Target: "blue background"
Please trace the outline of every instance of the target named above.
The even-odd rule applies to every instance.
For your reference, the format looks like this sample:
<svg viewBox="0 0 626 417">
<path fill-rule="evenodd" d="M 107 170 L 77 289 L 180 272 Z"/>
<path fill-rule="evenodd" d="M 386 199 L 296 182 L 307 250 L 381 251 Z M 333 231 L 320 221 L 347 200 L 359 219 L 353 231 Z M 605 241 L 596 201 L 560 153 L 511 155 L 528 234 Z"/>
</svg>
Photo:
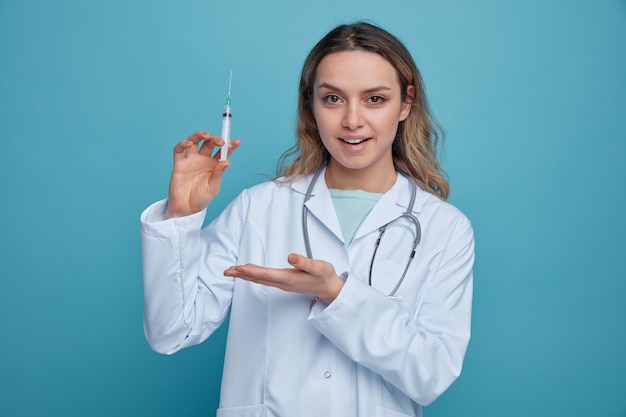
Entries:
<svg viewBox="0 0 626 417">
<path fill-rule="evenodd" d="M 0 416 L 211 416 L 217 407 L 225 331 L 201 345 L 167 357 L 152 352 L 143 338 L 139 214 L 149 203 L 166 196 L 173 144 L 197 129 L 219 132 L 229 73 L 233 69 L 233 135 L 244 140 L 209 216 L 214 215 L 243 188 L 264 180 L 263 174 L 273 174 L 278 157 L 293 139 L 297 81 L 303 59 L 317 40 L 338 23 L 366 18 L 390 30 L 408 45 L 422 71 L 434 111 L 448 133 L 444 165 L 451 178 L 452 200 L 474 223 L 477 247 L 473 336 L 462 377 L 436 403 L 426 409 L 427 416 L 626 416 L 626 229 L 626 0 L 434 1 L 229 1 L 56 1 L 0 0 L 0 339 Z"/>
</svg>

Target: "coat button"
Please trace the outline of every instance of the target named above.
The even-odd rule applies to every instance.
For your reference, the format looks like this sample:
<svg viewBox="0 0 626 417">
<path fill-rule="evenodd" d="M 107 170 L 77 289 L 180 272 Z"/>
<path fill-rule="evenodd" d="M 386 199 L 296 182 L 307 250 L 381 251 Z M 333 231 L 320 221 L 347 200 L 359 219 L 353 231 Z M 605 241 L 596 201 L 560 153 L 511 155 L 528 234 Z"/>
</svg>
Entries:
<svg viewBox="0 0 626 417">
<path fill-rule="evenodd" d="M 327 371 L 324 373 L 324 377 L 327 379 L 328 379 L 332 376 L 331 373 L 332 372 Z"/>
</svg>

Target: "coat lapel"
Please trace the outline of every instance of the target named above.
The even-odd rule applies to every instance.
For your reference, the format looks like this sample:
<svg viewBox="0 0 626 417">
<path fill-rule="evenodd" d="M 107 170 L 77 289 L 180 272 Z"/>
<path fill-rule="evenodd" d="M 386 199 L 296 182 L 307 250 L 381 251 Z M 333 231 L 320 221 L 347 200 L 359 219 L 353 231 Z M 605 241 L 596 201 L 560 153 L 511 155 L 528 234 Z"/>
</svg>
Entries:
<svg viewBox="0 0 626 417">
<path fill-rule="evenodd" d="M 354 239 L 358 238 L 378 229 L 399 217 L 408 207 L 411 196 L 411 184 L 412 180 L 399 173 L 395 183 L 389 191 L 384 194 L 358 229 Z M 313 187 L 309 200 L 305 203 L 308 210 L 308 221 L 318 220 L 341 241 L 344 242 L 343 235 L 329 191 L 324 180 L 325 167 Z M 292 183 L 292 188 L 305 196 L 314 175 L 310 175 L 299 179 Z M 415 215 L 420 212 L 424 203 L 426 192 L 417 187 L 415 204 L 412 211 Z"/>
<path fill-rule="evenodd" d="M 320 222 L 341 241 L 344 241 L 342 232 L 330 194 L 324 180 L 324 168 L 313 187 L 310 198 L 305 204 L 308 210 L 308 214 L 309 230 L 311 230 L 311 222 L 316 219 Z M 305 195 L 310 185 L 313 175 L 310 175 L 297 180 L 292 184 L 292 188 Z"/>
<path fill-rule="evenodd" d="M 408 208 L 411 196 L 412 180 L 399 173 L 398 173 L 396 181 L 390 190 L 384 194 L 360 226 L 354 238 L 356 239 L 373 231 L 377 230 L 401 216 Z M 415 214 L 421 211 L 424 201 L 424 191 L 417 187 L 415 200 L 412 212 Z"/>
</svg>

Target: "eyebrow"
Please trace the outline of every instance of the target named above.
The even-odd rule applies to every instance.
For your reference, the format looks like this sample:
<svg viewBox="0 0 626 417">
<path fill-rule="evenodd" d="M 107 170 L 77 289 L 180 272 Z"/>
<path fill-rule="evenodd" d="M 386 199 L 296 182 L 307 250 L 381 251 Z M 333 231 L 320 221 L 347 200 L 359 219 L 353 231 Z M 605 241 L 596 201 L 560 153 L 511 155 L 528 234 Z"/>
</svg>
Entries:
<svg viewBox="0 0 626 417">
<path fill-rule="evenodd" d="M 383 91 L 390 91 L 393 89 L 392 88 L 382 85 L 383 86 L 378 86 L 367 89 L 362 92 L 363 93 L 367 94 L 372 93 Z M 323 83 L 318 86 L 318 89 L 326 88 L 327 89 L 336 91 L 340 92 L 344 92 L 340 88 L 327 83 Z"/>
</svg>

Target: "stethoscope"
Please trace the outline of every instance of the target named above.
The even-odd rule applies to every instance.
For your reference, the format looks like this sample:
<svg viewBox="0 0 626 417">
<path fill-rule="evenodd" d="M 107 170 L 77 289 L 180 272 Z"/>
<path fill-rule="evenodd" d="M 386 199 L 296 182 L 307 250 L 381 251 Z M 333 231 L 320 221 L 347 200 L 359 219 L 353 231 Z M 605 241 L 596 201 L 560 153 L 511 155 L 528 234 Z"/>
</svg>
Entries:
<svg viewBox="0 0 626 417">
<path fill-rule="evenodd" d="M 411 195 L 410 202 L 405 212 L 391 222 L 393 222 L 405 217 L 414 224 L 415 231 L 412 249 L 402 275 L 393 290 L 389 293 L 388 298 L 396 298 L 395 294 L 404 280 L 410 265 L 415 255 L 417 245 L 421 242 L 421 226 L 419 221 L 412 213 L 416 197 L 417 183 L 411 178 Z M 309 259 L 313 259 L 311 249 L 307 223 L 308 210 L 305 203 L 310 199 L 313 188 L 323 170 L 319 169 L 314 175 L 310 183 L 306 193 L 303 205 L 302 220 L 302 225 L 306 252 Z M 370 263 L 368 284 L 372 286 L 372 272 L 376 255 L 381 241 L 386 229 L 390 222 L 379 228 L 379 235 L 376 241 L 374 251 Z"/>
</svg>

